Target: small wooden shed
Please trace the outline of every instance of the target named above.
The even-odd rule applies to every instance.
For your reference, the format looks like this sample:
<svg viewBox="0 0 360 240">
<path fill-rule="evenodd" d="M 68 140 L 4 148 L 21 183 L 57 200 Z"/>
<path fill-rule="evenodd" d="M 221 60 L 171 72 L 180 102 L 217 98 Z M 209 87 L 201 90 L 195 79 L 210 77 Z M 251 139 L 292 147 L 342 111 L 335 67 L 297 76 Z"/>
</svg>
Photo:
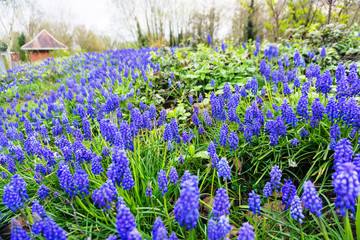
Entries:
<svg viewBox="0 0 360 240">
<path fill-rule="evenodd" d="M 21 45 L 21 50 L 28 51 L 29 55 L 30 61 L 33 62 L 39 61 L 50 57 L 50 51 L 57 50 L 64 50 L 69 49 L 65 45 L 57 40 L 48 32 L 44 29 L 33 39 L 29 42 L 22 46 Z"/>
</svg>

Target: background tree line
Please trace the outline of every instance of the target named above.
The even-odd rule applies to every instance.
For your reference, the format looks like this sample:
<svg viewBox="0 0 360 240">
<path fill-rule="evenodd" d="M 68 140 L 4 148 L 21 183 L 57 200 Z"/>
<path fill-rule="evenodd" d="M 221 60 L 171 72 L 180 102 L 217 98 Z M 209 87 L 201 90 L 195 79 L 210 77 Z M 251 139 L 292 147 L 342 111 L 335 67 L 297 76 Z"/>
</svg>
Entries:
<svg viewBox="0 0 360 240">
<path fill-rule="evenodd" d="M 140 46 L 167 44 L 171 46 L 179 45 L 183 41 L 191 38 L 198 42 L 206 43 L 208 33 L 213 40 L 229 39 L 239 43 L 243 41 L 254 39 L 258 36 L 274 41 L 284 36 L 287 30 L 293 28 L 309 28 L 318 29 L 329 23 L 341 23 L 350 26 L 359 24 L 360 20 L 358 14 L 360 6 L 360 1 L 356 0 L 233 0 L 216 1 L 212 0 L 195 1 L 180 0 L 113 0 L 120 12 L 118 20 L 123 26 L 127 26 L 127 34 L 132 34 Z"/>
<path fill-rule="evenodd" d="M 113 7 L 117 10 L 113 17 L 113 36 L 105 36 L 91 30 L 84 25 L 74 25 L 71 21 L 71 17 L 65 10 L 61 10 L 60 18 L 51 19 L 40 9 L 36 1 L 28 0 L 0 0 L 0 41 L 2 45 L 9 46 L 8 50 L 19 51 L 21 45 L 34 37 L 43 29 L 49 31 L 53 36 L 73 50 L 79 49 L 85 51 L 101 51 L 105 49 L 129 46 L 159 46 L 164 45 L 175 46 L 190 40 L 200 43 L 206 43 L 208 34 L 214 42 L 223 39 L 228 39 L 238 43 L 254 39 L 258 36 L 262 39 L 277 40 L 285 35 L 286 31 L 293 28 L 319 28 L 330 23 L 342 23 L 350 26 L 359 25 L 360 19 L 359 15 L 360 1 L 356 0 L 226 0 L 219 1 L 211 0 L 194 1 L 190 0 L 111 0 Z M 21 26 L 21 31 L 17 30 Z"/>
</svg>

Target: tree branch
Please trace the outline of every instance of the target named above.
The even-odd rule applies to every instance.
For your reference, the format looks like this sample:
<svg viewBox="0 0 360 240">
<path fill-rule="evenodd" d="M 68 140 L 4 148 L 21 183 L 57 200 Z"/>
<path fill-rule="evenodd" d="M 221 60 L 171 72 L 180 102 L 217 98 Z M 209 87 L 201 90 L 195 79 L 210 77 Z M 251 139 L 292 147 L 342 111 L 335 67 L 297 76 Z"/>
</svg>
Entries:
<svg viewBox="0 0 360 240">
<path fill-rule="evenodd" d="M 73 200 L 70 201 L 66 198 L 62 196 L 58 193 L 54 191 L 46 186 L 49 190 L 50 191 L 55 195 L 53 196 L 57 196 L 59 197 L 65 201 L 70 205 L 73 210 L 74 217 L 76 224 L 77 227 L 80 232 L 88 239 L 89 239 L 87 235 L 82 231 L 79 225 L 77 216 L 76 211 L 73 204 Z"/>
<path fill-rule="evenodd" d="M 355 20 L 356 16 L 360 9 L 360 2 L 355 12 L 351 22 L 350 24 L 350 28 L 352 26 Z"/>
</svg>

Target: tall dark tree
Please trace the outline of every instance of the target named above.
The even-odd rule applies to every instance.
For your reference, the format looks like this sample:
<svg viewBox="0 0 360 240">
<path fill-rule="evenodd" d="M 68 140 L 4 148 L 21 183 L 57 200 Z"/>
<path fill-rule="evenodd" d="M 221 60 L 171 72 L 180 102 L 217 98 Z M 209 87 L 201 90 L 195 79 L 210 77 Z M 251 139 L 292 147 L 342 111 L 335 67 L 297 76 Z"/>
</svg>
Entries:
<svg viewBox="0 0 360 240">
<path fill-rule="evenodd" d="M 257 32 L 256 27 L 253 21 L 255 9 L 254 4 L 254 0 L 251 0 L 249 8 L 249 13 L 246 25 L 244 29 L 244 35 L 248 41 L 250 39 L 254 40 L 256 36 Z"/>
<path fill-rule="evenodd" d="M 179 46 L 183 39 L 183 30 L 180 30 L 182 31 L 178 34 L 177 45 Z"/>
<path fill-rule="evenodd" d="M 171 25 L 171 21 L 169 24 L 169 46 L 171 46 L 171 47 L 175 45 L 175 40 L 173 36 Z"/>
<path fill-rule="evenodd" d="M 137 36 L 138 44 L 141 46 L 147 46 L 148 43 L 147 38 L 147 37 L 142 34 L 142 30 L 141 29 L 140 24 L 137 18 L 135 18 L 137 30 Z"/>
<path fill-rule="evenodd" d="M 23 46 L 26 42 L 26 38 L 24 33 L 20 33 L 22 34 L 18 37 L 17 41 L 18 41 L 19 48 L 21 48 L 21 46 Z M 20 53 L 20 60 L 22 61 L 26 61 L 26 56 L 25 51 L 24 51 L 20 49 L 19 51 Z"/>
</svg>

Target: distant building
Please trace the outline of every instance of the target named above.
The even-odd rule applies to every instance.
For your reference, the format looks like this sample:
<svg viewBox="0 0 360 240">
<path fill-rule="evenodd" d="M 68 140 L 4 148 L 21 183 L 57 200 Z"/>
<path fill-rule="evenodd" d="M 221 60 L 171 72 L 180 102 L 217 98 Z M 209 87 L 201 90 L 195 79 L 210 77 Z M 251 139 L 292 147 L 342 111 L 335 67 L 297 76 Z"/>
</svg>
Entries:
<svg viewBox="0 0 360 240">
<path fill-rule="evenodd" d="M 66 46 L 57 40 L 49 33 L 44 29 L 33 39 L 29 42 L 22 46 L 21 47 L 22 50 L 28 51 L 29 57 L 31 62 L 34 62 L 42 60 L 50 57 L 50 51 L 57 50 L 64 50 L 68 49 L 67 46 Z"/>
<path fill-rule="evenodd" d="M 11 61 L 14 62 L 19 62 L 20 60 L 20 56 L 19 52 L 11 52 Z"/>
</svg>

